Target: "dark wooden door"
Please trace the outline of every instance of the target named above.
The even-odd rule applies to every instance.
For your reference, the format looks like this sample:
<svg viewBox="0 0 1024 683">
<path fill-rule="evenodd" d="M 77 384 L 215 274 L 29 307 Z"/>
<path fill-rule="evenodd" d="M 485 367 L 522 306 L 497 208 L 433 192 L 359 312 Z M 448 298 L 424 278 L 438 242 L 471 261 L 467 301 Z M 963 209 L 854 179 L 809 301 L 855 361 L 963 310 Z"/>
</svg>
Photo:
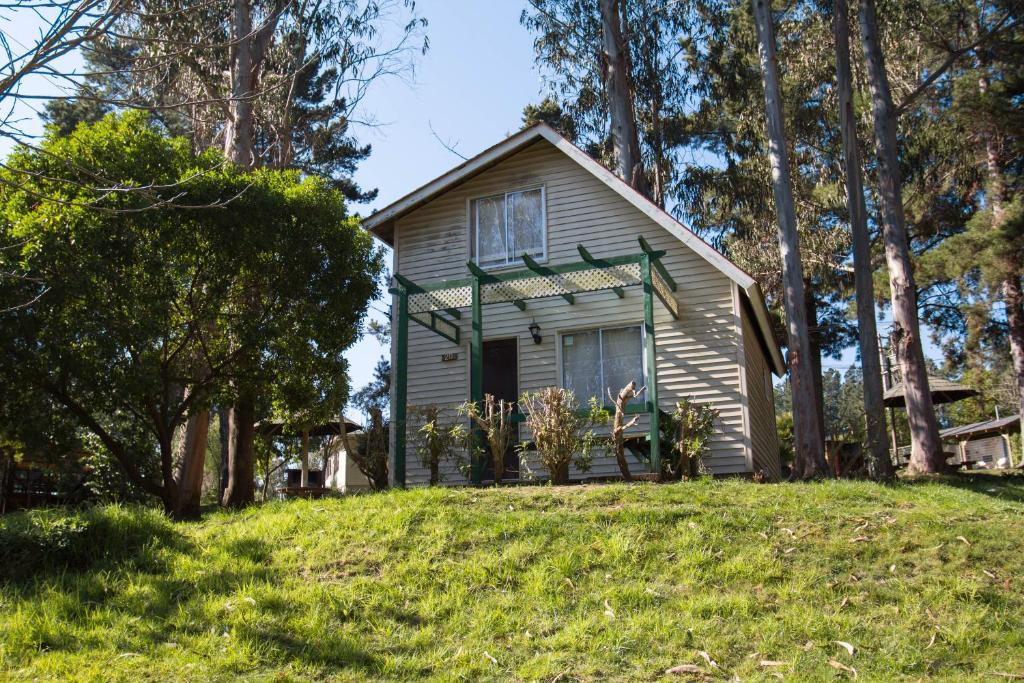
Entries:
<svg viewBox="0 0 1024 683">
<path fill-rule="evenodd" d="M 517 338 L 485 341 L 483 345 L 483 394 L 491 394 L 497 399 L 515 403 L 518 399 L 518 361 Z M 519 458 L 514 446 L 518 443 L 518 426 L 515 427 L 508 450 L 505 455 L 505 479 L 514 479 L 519 477 Z M 483 472 L 483 479 L 494 479 L 494 463 L 487 459 Z"/>
</svg>

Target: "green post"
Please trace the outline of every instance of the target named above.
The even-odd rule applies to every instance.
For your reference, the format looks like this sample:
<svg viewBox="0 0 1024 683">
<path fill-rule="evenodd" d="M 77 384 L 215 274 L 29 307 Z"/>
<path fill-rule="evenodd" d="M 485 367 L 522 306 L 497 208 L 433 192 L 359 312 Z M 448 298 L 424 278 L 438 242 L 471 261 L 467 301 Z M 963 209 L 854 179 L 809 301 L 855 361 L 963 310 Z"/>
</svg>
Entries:
<svg viewBox="0 0 1024 683">
<path fill-rule="evenodd" d="M 471 309 L 470 371 L 470 399 L 481 411 L 483 407 L 483 347 L 482 308 L 480 288 L 480 276 L 473 275 L 471 285 L 472 296 Z M 481 484 L 483 471 L 483 464 L 481 458 L 473 458 L 471 464 L 471 476 L 473 484 Z M 484 446 L 485 436 L 481 429 L 474 429 L 477 445 Z"/>
<path fill-rule="evenodd" d="M 406 487 L 406 430 L 408 351 L 408 295 L 405 287 L 391 288 L 391 293 L 397 296 L 397 328 L 394 335 L 394 342 L 396 346 L 396 364 L 393 380 L 395 384 L 395 415 L 393 427 L 395 431 L 394 480 L 395 486 Z"/>
<path fill-rule="evenodd" d="M 659 417 L 657 383 L 656 348 L 654 326 L 654 293 L 651 272 L 651 258 L 646 253 L 641 259 L 641 274 L 644 296 L 644 326 L 645 356 L 647 368 L 646 386 L 647 398 L 650 414 L 649 438 L 650 442 L 650 471 L 660 478 L 661 468 L 660 442 L 658 425 Z"/>
</svg>

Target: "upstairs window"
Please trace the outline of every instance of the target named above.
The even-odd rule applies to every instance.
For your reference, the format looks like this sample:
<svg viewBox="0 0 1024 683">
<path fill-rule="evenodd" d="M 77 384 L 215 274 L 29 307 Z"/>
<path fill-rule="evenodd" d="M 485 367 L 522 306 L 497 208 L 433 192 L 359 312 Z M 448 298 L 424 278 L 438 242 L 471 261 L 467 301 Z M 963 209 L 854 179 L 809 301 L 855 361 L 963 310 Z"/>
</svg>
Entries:
<svg viewBox="0 0 1024 683">
<path fill-rule="evenodd" d="M 523 252 L 539 260 L 546 259 L 546 226 L 544 192 L 543 188 L 535 188 L 476 199 L 471 203 L 472 225 L 471 243 L 475 262 L 483 268 L 494 268 L 512 265 L 519 262 Z"/>
<path fill-rule="evenodd" d="M 580 404 L 584 404 L 594 396 L 602 404 L 608 403 L 608 389 L 614 396 L 631 381 L 636 381 L 638 390 L 645 383 L 642 328 L 637 326 L 610 328 L 562 334 L 561 339 L 562 367 L 562 386 L 573 391 Z"/>
</svg>

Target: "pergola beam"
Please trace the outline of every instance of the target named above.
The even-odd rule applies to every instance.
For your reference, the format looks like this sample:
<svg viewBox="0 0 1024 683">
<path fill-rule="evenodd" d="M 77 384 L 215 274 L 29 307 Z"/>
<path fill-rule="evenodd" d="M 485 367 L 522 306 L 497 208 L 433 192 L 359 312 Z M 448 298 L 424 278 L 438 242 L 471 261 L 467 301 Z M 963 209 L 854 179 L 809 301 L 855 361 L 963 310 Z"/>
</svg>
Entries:
<svg viewBox="0 0 1024 683">
<path fill-rule="evenodd" d="M 670 275 L 665 267 L 660 263 L 660 258 L 665 255 L 665 252 L 659 252 L 655 251 L 641 234 L 638 241 L 643 251 L 649 258 L 651 266 L 654 267 L 661 276 L 672 292 L 676 292 L 678 288 L 674 280 Z"/>
</svg>

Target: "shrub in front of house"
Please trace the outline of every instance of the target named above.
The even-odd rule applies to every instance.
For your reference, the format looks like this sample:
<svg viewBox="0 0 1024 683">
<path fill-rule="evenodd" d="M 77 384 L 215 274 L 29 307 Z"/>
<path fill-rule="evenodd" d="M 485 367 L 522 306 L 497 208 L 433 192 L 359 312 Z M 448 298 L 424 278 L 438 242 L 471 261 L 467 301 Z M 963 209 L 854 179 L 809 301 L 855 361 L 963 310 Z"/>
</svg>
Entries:
<svg viewBox="0 0 1024 683">
<path fill-rule="evenodd" d="M 533 441 L 520 444 L 521 470 L 527 476 L 533 476 L 532 469 L 539 465 L 547 470 L 553 484 L 564 484 L 568 482 L 570 464 L 585 472 L 590 469 L 593 450 L 605 444 L 605 440 L 595 435 L 594 428 L 607 423 L 608 416 L 595 397 L 581 410 L 572 391 L 559 387 L 546 387 L 534 392 L 525 392 L 519 400 L 520 407 L 525 413 L 525 425 L 532 434 Z"/>
<path fill-rule="evenodd" d="M 493 463 L 495 483 L 501 484 L 504 474 L 504 458 L 510 444 L 514 427 L 511 417 L 514 409 L 514 403 L 496 399 L 492 394 L 485 394 L 482 406 L 475 402 L 467 401 L 458 407 L 458 411 L 467 417 L 484 436 L 485 446 L 479 443 L 472 429 L 465 433 L 466 450 L 474 461 L 489 457 Z"/>
<path fill-rule="evenodd" d="M 715 430 L 715 422 L 719 417 L 719 411 L 709 404 L 695 402 L 691 396 L 678 401 L 673 412 L 663 415 L 659 427 L 671 447 L 662 459 L 663 478 L 675 480 L 711 474 L 704 460 L 712 436 Z"/>
<path fill-rule="evenodd" d="M 431 404 L 423 406 L 410 406 L 410 414 L 422 421 L 422 425 L 416 431 L 414 444 L 421 463 L 428 468 L 430 475 L 429 485 L 437 485 L 441 482 L 440 466 L 441 462 L 451 460 L 458 461 L 456 447 L 466 442 L 467 429 L 460 423 L 446 423 L 441 419 L 443 410 L 441 406 Z"/>
</svg>

